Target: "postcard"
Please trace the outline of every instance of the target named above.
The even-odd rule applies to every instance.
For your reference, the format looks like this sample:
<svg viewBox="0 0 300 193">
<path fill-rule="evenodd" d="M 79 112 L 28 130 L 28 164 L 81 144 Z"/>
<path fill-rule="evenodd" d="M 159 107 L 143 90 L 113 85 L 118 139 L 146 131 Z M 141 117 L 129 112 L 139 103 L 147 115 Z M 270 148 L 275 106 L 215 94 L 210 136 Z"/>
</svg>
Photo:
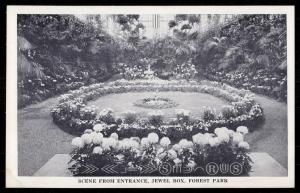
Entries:
<svg viewBox="0 0 300 193">
<path fill-rule="evenodd" d="M 6 187 L 55 188 L 229 188 L 286 188 L 295 186 L 295 114 L 294 109 L 295 73 L 295 22 L 293 6 L 7 6 L 7 37 L 6 176 Z"/>
</svg>

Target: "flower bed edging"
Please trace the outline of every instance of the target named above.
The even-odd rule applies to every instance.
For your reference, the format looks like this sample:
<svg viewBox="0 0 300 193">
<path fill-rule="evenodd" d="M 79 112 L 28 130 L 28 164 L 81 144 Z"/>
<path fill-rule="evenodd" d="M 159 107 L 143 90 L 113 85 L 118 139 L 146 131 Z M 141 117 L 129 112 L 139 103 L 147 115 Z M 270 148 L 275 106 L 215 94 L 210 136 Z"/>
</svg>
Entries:
<svg viewBox="0 0 300 193">
<path fill-rule="evenodd" d="M 207 93 L 223 99 L 229 102 L 234 109 L 236 116 L 224 119 L 225 118 L 219 117 L 213 120 L 204 121 L 200 119 L 184 126 L 181 123 L 182 129 L 180 130 L 186 130 L 187 126 L 191 127 L 197 131 L 204 129 L 205 130 L 211 130 L 216 127 L 223 126 L 233 128 L 239 125 L 245 125 L 252 129 L 258 124 L 263 121 L 263 113 L 261 108 L 245 90 L 239 90 L 226 85 L 214 82 L 204 81 L 199 83 L 195 82 L 177 81 L 144 81 L 146 80 L 130 81 L 121 80 L 105 84 L 104 83 L 96 84 L 86 87 L 86 86 L 62 96 L 59 103 L 51 112 L 54 122 L 65 127 L 69 132 L 74 133 L 74 131 L 81 133 L 84 129 L 91 128 L 95 124 L 102 121 L 96 117 L 96 112 L 94 107 L 86 106 L 86 102 L 111 93 L 137 92 L 154 91 L 170 91 L 193 92 L 198 92 Z M 122 119 L 119 119 L 112 122 L 112 124 L 119 125 L 123 123 Z M 162 122 L 160 126 L 172 125 L 173 123 Z M 154 126 L 159 129 L 158 125 Z"/>
</svg>

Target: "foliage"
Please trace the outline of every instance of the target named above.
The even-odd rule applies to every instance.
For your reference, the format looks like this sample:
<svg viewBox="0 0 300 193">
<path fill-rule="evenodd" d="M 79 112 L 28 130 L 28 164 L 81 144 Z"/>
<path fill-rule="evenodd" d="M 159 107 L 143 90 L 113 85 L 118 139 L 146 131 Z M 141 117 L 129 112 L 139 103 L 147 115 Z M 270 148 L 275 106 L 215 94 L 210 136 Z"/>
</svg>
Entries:
<svg viewBox="0 0 300 193">
<path fill-rule="evenodd" d="M 115 51 L 117 47 L 112 38 L 103 31 L 99 20 L 96 20 L 99 25 L 93 23 L 81 21 L 76 17 L 72 15 L 45 15 L 35 14 L 33 15 L 18 15 L 17 28 L 18 26 L 18 59 L 19 85 L 26 85 L 28 81 L 31 83 L 42 82 L 43 88 L 30 90 L 27 86 L 22 86 L 18 88 L 18 95 L 26 94 L 31 98 L 28 102 L 32 103 L 57 94 L 68 91 L 70 81 L 78 81 L 82 84 L 87 84 L 105 80 L 112 75 L 112 67 L 115 62 L 117 52 Z M 26 105 L 20 100 L 20 107 Z M 53 84 L 47 85 L 43 82 L 50 82 Z M 70 89 L 74 86 L 70 85 Z"/>
<path fill-rule="evenodd" d="M 229 106 L 224 106 L 222 109 L 222 116 L 226 118 L 226 119 L 235 118 L 237 115 L 237 109 L 234 108 L 234 106 L 231 106 L 227 105 Z"/>
<path fill-rule="evenodd" d="M 175 77 L 178 79 L 185 79 L 187 80 L 194 79 L 197 73 L 198 73 L 197 70 L 196 70 L 194 65 L 193 65 L 191 60 L 188 60 L 188 61 L 180 65 L 177 65 L 175 69 L 174 68 Z"/>
<path fill-rule="evenodd" d="M 206 76 L 212 80 L 224 82 L 239 88 L 242 88 L 253 91 L 253 92 L 266 95 L 279 100 L 286 101 L 287 99 L 287 77 L 285 72 L 279 72 L 275 73 L 271 70 L 263 69 L 257 70 L 255 74 L 253 71 L 247 68 L 248 69 L 240 69 L 233 72 L 228 73 L 215 71 L 216 70 L 211 70 L 211 75 Z"/>
<path fill-rule="evenodd" d="M 161 111 L 157 110 L 155 111 L 149 112 L 148 115 L 148 119 L 150 124 L 154 126 L 160 126 L 163 122 L 163 113 Z"/>
<path fill-rule="evenodd" d="M 212 120 L 213 120 L 217 119 L 216 110 L 210 107 L 204 107 L 203 114 L 203 120 L 207 121 Z"/>
<path fill-rule="evenodd" d="M 137 121 L 137 113 L 134 111 L 126 111 L 124 114 L 124 123 L 127 124 L 131 124 Z"/>
</svg>

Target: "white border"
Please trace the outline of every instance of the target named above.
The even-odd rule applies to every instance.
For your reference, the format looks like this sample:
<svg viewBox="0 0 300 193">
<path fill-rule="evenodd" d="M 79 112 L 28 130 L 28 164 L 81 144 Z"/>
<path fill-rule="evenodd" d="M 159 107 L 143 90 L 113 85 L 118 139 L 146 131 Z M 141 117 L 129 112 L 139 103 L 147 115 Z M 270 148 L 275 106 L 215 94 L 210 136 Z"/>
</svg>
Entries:
<svg viewBox="0 0 300 193">
<path fill-rule="evenodd" d="M 7 6 L 7 57 L 6 114 L 6 187 L 38 187 L 42 188 L 46 187 L 67 188 L 115 188 L 122 187 L 127 188 L 131 187 L 136 188 L 151 188 L 155 187 L 166 188 L 236 188 L 246 187 L 259 188 L 282 188 L 295 187 L 295 147 L 295 114 L 294 110 L 295 100 L 295 69 L 295 27 L 294 6 Z M 182 184 L 178 183 L 158 184 L 116 184 L 80 184 L 77 177 L 19 177 L 17 173 L 18 169 L 17 140 L 17 24 L 17 14 L 159 14 L 163 14 L 252 14 L 287 14 L 287 50 L 288 56 L 287 60 L 288 66 L 288 129 L 288 177 L 225 177 L 229 182 L 225 184 L 219 183 L 190 183 Z M 190 177 L 163 177 L 168 179 L 177 178 L 192 178 Z M 153 179 L 158 177 L 138 177 L 143 178 Z M 105 177 L 104 179 L 112 178 L 116 179 L 120 177 Z M 201 177 L 215 179 L 218 177 Z M 124 179 L 133 177 L 121 177 Z M 95 179 L 100 179 L 103 177 L 98 177 Z"/>
</svg>

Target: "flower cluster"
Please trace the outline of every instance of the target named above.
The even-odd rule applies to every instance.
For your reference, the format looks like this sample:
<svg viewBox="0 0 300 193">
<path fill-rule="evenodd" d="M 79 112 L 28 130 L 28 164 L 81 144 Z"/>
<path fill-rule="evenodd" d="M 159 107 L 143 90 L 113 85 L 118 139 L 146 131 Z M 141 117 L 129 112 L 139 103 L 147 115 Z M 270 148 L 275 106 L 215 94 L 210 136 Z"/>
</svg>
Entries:
<svg viewBox="0 0 300 193">
<path fill-rule="evenodd" d="M 266 95 L 274 98 L 279 99 L 286 101 L 287 97 L 287 78 L 286 74 L 282 73 L 274 76 L 274 72 L 266 70 L 261 70 L 256 73 L 252 73 L 244 70 L 239 70 L 241 71 L 236 71 L 232 73 L 216 72 L 210 72 L 213 74 L 208 76 L 209 79 L 227 83 L 236 87 L 247 89 L 257 93 Z"/>
<path fill-rule="evenodd" d="M 136 101 L 134 104 L 136 106 L 147 108 L 158 109 L 171 108 L 177 106 L 178 104 L 174 101 L 168 98 L 156 97 L 157 96 L 149 98 L 144 98 Z"/>
<path fill-rule="evenodd" d="M 103 123 L 108 123 L 108 124 L 116 122 L 115 121 L 113 109 L 109 108 L 106 108 L 99 112 L 98 117 L 99 120 L 105 122 Z"/>
<path fill-rule="evenodd" d="M 164 136 L 160 137 L 154 132 L 150 133 L 145 137 L 133 137 L 120 139 L 119 135 L 115 133 L 106 136 L 102 131 L 100 125 L 95 125 L 93 130 L 87 129 L 80 137 L 76 137 L 72 140 L 72 144 L 75 148 L 71 154 L 73 159 L 70 162 L 70 169 L 74 175 L 83 175 L 81 168 L 83 164 L 92 164 L 99 168 L 103 167 L 107 164 L 116 164 L 121 165 L 125 168 L 130 168 L 142 175 L 142 170 L 146 165 L 155 167 L 159 167 L 162 163 L 167 163 L 174 166 L 180 165 L 180 166 L 193 168 L 196 167 L 205 167 L 206 164 L 212 162 L 219 163 L 228 162 L 238 162 L 243 166 L 243 171 L 238 175 L 247 175 L 251 168 L 251 160 L 248 155 L 250 147 L 248 143 L 243 140 L 248 131 L 246 127 L 242 126 L 238 127 L 235 131 L 227 129 L 226 127 L 216 128 L 213 133 L 198 133 L 192 136 L 192 140 L 181 138 L 178 143 L 173 143 L 168 137 Z M 103 171 L 99 170 L 89 175 L 103 175 Z M 157 170 L 157 175 L 160 175 Z M 208 175 L 204 173 L 203 175 Z"/>
<path fill-rule="evenodd" d="M 74 79 L 71 79 L 75 82 L 70 82 L 67 80 L 60 80 L 58 83 L 58 80 L 54 78 L 49 76 L 46 76 L 42 78 L 27 78 L 29 79 L 19 81 L 18 84 L 19 93 L 18 100 L 18 107 L 23 107 L 31 103 L 39 102 L 40 101 L 53 96 L 57 94 L 60 94 L 65 92 L 71 90 L 77 89 L 84 85 L 84 83 L 79 81 L 75 81 Z"/>
<path fill-rule="evenodd" d="M 178 121 L 181 122 L 188 122 L 190 119 L 190 112 L 189 110 L 181 109 L 175 109 L 175 113 Z"/>
<path fill-rule="evenodd" d="M 195 65 L 193 65 L 191 59 L 186 62 L 180 65 L 177 65 L 174 70 L 175 74 L 175 77 L 178 79 L 185 79 L 187 80 L 194 79 L 195 75 L 198 73 L 195 67 Z"/>
<path fill-rule="evenodd" d="M 143 66 L 138 66 L 136 65 L 132 66 L 128 66 L 128 65 L 123 63 L 119 63 L 119 68 L 117 68 L 121 71 L 120 74 L 127 80 L 131 80 L 144 78 L 145 76 L 144 71 L 147 69 Z"/>
</svg>

